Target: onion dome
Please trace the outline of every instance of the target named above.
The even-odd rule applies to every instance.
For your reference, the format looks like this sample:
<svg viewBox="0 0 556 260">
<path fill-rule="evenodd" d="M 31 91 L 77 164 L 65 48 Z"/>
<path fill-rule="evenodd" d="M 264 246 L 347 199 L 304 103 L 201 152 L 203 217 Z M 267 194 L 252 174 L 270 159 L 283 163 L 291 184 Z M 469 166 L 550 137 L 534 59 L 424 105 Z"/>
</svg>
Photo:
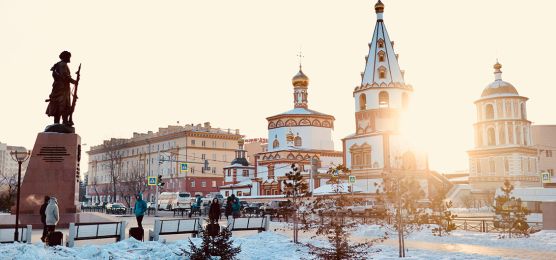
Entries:
<svg viewBox="0 0 556 260">
<path fill-rule="evenodd" d="M 309 78 L 302 72 L 301 65 L 299 71 L 292 79 L 292 85 L 295 87 L 307 87 L 309 83 Z"/>
<path fill-rule="evenodd" d="M 482 93 L 481 97 L 500 96 L 517 96 L 519 95 L 515 87 L 510 83 L 502 80 L 502 72 L 501 70 L 502 66 L 499 62 L 495 62 L 497 63 L 493 67 L 495 70 L 494 75 L 495 73 L 495 81 L 486 86 Z"/>
<path fill-rule="evenodd" d="M 375 12 L 378 13 L 383 13 L 384 11 L 384 5 L 380 0 L 375 4 L 374 8 L 375 6 Z"/>
</svg>

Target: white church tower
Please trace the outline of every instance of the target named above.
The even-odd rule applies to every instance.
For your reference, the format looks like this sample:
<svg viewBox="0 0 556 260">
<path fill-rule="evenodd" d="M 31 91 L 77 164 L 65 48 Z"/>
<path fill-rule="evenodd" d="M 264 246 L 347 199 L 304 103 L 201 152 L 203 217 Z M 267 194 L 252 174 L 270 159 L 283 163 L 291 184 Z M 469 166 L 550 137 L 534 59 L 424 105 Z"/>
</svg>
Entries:
<svg viewBox="0 0 556 260">
<path fill-rule="evenodd" d="M 380 178 L 390 174 L 423 174 L 427 169 L 426 156 L 417 154 L 411 150 L 408 144 L 400 134 L 400 125 L 402 116 L 408 107 L 413 90 L 412 86 L 405 83 L 404 74 L 398 63 L 398 56 L 394 50 L 394 43 L 390 38 L 383 19 L 384 11 L 384 4 L 379 0 L 375 5 L 377 19 L 371 42 L 369 44 L 369 54 L 365 57 L 366 63 L 365 70 L 361 73 L 362 79 L 361 84 L 354 89 L 353 94 L 355 106 L 355 133 L 343 139 L 344 163 L 358 179 L 357 185 L 364 190 L 371 186 L 365 181 L 358 181 L 362 179 Z"/>
<path fill-rule="evenodd" d="M 531 122 L 527 119 L 526 110 L 526 102 L 528 98 L 519 95 L 515 87 L 511 84 L 502 80 L 502 65 L 497 62 L 494 66 L 495 81 L 485 87 L 480 98 L 475 102 L 477 113 L 477 120 L 474 125 L 475 135 L 475 148 L 469 151 L 470 175 L 469 182 L 475 190 L 492 191 L 502 186 L 505 179 L 510 180 L 515 187 L 522 187 L 541 186 L 540 179 L 537 173 L 536 149 L 532 146 L 531 133 Z"/>
</svg>

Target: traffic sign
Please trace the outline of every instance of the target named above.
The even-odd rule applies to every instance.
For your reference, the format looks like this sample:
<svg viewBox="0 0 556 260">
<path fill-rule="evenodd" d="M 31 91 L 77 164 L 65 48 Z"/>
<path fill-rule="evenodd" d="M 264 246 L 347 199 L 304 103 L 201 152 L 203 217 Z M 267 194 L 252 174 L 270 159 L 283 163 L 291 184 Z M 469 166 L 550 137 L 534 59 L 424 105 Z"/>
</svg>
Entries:
<svg viewBox="0 0 556 260">
<path fill-rule="evenodd" d="M 148 179 L 148 183 L 146 183 L 150 186 L 156 186 L 157 184 L 157 177 L 155 176 L 149 176 L 147 177 Z"/>
<path fill-rule="evenodd" d="M 180 173 L 184 173 L 188 172 L 188 163 L 180 163 Z"/>
<path fill-rule="evenodd" d="M 550 173 L 548 172 L 542 172 L 541 174 L 543 184 L 544 183 L 551 183 Z"/>
<path fill-rule="evenodd" d="M 354 184 L 356 181 L 356 176 L 350 175 L 349 178 L 349 183 Z"/>
</svg>

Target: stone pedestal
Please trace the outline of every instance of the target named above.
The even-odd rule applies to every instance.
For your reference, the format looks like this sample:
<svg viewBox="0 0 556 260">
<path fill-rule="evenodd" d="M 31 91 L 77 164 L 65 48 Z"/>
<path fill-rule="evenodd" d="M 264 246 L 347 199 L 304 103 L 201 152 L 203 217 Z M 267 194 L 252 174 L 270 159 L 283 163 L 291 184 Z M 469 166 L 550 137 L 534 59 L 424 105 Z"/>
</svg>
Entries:
<svg viewBox="0 0 556 260">
<path fill-rule="evenodd" d="M 30 224 L 34 226 L 41 223 L 39 211 L 46 195 L 56 197 L 58 202 L 60 217 L 60 226 L 66 226 L 71 222 L 75 222 L 80 209 L 79 200 L 79 185 L 78 180 L 80 155 L 81 151 L 80 136 L 72 133 L 59 133 L 46 132 L 38 134 L 30 159 L 26 172 L 21 185 L 20 210 L 20 222 L 23 224 Z M 12 211 L 15 212 L 15 205 Z"/>
</svg>

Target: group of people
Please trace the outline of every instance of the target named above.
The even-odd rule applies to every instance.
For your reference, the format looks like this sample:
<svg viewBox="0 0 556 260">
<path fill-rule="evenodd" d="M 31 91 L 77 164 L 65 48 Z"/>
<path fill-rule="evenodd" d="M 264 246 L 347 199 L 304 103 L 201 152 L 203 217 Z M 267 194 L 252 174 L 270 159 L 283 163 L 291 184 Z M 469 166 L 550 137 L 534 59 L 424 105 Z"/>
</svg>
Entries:
<svg viewBox="0 0 556 260">
<path fill-rule="evenodd" d="M 241 210 L 240 200 L 234 195 L 232 195 L 227 198 L 226 203 L 224 214 L 227 220 L 231 216 L 234 218 L 239 218 L 241 215 L 240 208 Z M 212 223 L 217 223 L 221 216 L 221 206 L 217 198 L 214 198 L 210 204 L 209 213 L 209 221 Z"/>
<path fill-rule="evenodd" d="M 43 233 L 41 237 L 41 241 L 46 242 L 50 233 L 54 232 L 57 224 L 60 218 L 59 211 L 58 203 L 56 197 L 44 196 L 44 202 L 41 206 L 40 211 L 41 221 L 43 225 Z"/>
</svg>

